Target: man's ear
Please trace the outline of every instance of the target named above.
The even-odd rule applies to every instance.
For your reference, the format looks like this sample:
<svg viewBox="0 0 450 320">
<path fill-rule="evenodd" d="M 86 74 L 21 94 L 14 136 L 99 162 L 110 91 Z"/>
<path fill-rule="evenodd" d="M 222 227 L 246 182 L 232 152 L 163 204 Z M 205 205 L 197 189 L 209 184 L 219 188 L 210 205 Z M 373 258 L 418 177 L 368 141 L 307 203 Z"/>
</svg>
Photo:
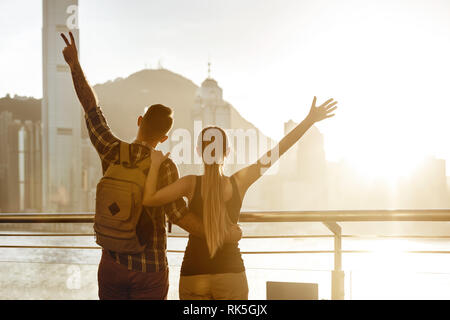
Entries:
<svg viewBox="0 0 450 320">
<path fill-rule="evenodd" d="M 137 122 L 138 127 L 140 127 L 142 122 L 143 117 L 141 116 L 139 116 Z"/>
<path fill-rule="evenodd" d="M 168 138 L 167 134 L 166 136 L 165 136 L 161 139 L 159 141 L 160 143 L 164 143 Z"/>
</svg>

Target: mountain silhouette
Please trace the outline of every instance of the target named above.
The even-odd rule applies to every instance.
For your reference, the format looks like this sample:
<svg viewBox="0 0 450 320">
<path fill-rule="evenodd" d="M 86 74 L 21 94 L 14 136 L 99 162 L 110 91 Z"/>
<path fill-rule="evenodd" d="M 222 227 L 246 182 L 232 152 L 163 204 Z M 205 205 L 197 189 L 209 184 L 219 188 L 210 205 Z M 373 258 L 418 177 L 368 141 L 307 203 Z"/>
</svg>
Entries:
<svg viewBox="0 0 450 320">
<path fill-rule="evenodd" d="M 193 123 L 192 116 L 192 111 L 194 107 L 195 99 L 199 87 L 190 80 L 180 75 L 165 69 L 146 69 L 130 75 L 126 78 L 121 78 L 101 84 L 94 85 L 94 89 L 98 97 L 99 103 L 103 110 L 111 129 L 119 138 L 130 141 L 135 138 L 137 130 L 137 117 L 145 112 L 145 108 L 153 104 L 163 104 L 173 109 L 174 113 L 174 123 L 173 130 L 180 128 L 191 128 Z M 231 104 L 227 103 L 227 107 L 231 108 L 231 115 L 240 128 L 245 129 L 252 128 L 258 130 L 253 124 L 242 117 L 239 113 Z"/>
<path fill-rule="evenodd" d="M 0 98 L 0 113 L 7 111 L 12 113 L 13 119 L 25 121 L 26 120 L 30 120 L 34 122 L 41 120 L 41 99 L 37 99 L 30 97 L 24 97 L 14 96 L 12 99 L 9 95 L 5 95 L 7 96 Z"/>
<path fill-rule="evenodd" d="M 111 129 L 118 137 L 129 141 L 135 138 L 137 130 L 137 118 L 145 112 L 145 108 L 153 104 L 160 103 L 172 108 L 174 111 L 174 128 L 182 127 L 181 123 L 191 118 L 190 111 L 193 108 L 195 95 L 198 88 L 192 81 L 170 71 L 163 69 L 154 70 L 152 69 L 147 69 L 135 73 L 126 78 L 121 78 L 101 84 L 94 85 L 94 89 L 98 97 L 99 103 L 106 117 Z"/>
<path fill-rule="evenodd" d="M 137 119 L 139 115 L 143 115 L 148 106 L 160 103 L 172 108 L 174 112 L 174 128 L 192 128 L 192 111 L 194 107 L 196 94 L 199 87 L 190 80 L 180 75 L 166 69 L 144 69 L 124 78 L 119 78 L 95 85 L 93 87 L 106 118 L 111 129 L 117 137 L 129 141 L 135 138 L 137 130 Z M 0 99 L 0 111 L 12 111 L 14 119 L 41 121 L 41 100 L 30 97 L 7 96 Z M 237 119 L 238 127 L 244 129 L 252 128 L 258 130 L 252 123 L 243 118 L 240 114 L 230 103 L 226 104 L 231 110 L 232 119 Z"/>
</svg>

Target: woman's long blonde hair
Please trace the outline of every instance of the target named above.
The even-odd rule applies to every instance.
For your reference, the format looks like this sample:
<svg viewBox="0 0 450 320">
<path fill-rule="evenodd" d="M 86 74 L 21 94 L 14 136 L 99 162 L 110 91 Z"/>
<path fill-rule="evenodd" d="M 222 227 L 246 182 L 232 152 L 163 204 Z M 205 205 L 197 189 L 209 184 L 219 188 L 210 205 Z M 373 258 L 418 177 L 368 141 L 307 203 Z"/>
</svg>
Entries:
<svg viewBox="0 0 450 320">
<path fill-rule="evenodd" d="M 218 127 L 207 127 L 202 130 L 198 142 L 199 149 L 201 149 L 204 166 L 204 174 L 202 177 L 201 192 L 203 203 L 203 222 L 206 241 L 211 259 L 215 255 L 218 249 L 223 245 L 225 237 L 232 224 L 227 212 L 224 200 L 222 179 L 223 175 L 223 164 L 228 145 L 226 134 L 224 130 Z"/>
</svg>

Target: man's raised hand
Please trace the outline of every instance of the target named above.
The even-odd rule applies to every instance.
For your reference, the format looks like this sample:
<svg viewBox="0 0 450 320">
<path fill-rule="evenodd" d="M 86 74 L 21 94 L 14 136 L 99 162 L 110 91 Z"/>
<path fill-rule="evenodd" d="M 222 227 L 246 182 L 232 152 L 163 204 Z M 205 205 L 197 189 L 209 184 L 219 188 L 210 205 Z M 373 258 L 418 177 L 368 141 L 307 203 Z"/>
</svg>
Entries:
<svg viewBox="0 0 450 320">
<path fill-rule="evenodd" d="M 320 106 L 316 107 L 316 97 L 314 97 L 310 111 L 307 118 L 314 122 L 317 122 L 327 118 L 333 117 L 334 115 L 333 110 L 334 112 L 337 108 L 337 101 L 333 102 L 333 98 L 328 100 Z"/>
<path fill-rule="evenodd" d="M 94 108 L 98 105 L 97 100 L 94 93 L 92 89 L 89 85 L 84 74 L 79 62 L 75 39 L 72 33 L 73 32 L 69 32 L 70 42 L 67 38 L 63 33 L 60 34 L 66 45 L 62 52 L 65 60 L 70 67 L 75 90 L 77 94 L 79 100 L 83 107 L 86 113 Z"/>
<path fill-rule="evenodd" d="M 78 64 L 78 55 L 75 40 L 73 35 L 72 32 L 69 32 L 70 39 L 70 43 L 66 36 L 62 33 L 61 32 L 61 37 L 62 37 L 66 45 L 62 52 L 65 60 L 70 67 L 73 67 L 77 62 Z"/>
</svg>

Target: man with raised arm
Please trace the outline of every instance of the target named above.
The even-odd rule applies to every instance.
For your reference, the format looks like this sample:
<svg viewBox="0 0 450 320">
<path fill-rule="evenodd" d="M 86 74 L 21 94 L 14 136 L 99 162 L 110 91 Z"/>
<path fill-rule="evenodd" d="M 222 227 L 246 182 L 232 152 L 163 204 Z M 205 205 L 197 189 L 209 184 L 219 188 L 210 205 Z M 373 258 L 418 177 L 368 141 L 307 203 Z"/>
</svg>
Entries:
<svg viewBox="0 0 450 320">
<path fill-rule="evenodd" d="M 203 225 L 193 214 L 188 211 L 184 200 L 180 198 L 161 207 L 145 208 L 137 227 L 137 233 L 142 243 L 146 243 L 146 248 L 143 252 L 136 254 L 123 254 L 103 249 L 98 271 L 99 299 L 166 299 L 168 292 L 168 266 L 166 252 L 166 217 L 172 222 L 191 233 L 202 236 L 204 232 Z M 65 35 L 61 34 L 66 46 L 63 50 L 64 58 L 70 68 L 76 93 L 85 112 L 85 117 L 90 139 L 101 159 L 103 172 L 118 159 L 120 140 L 113 135 L 104 117 L 92 88 L 88 83 L 81 68 L 73 35 L 69 32 L 70 42 Z M 145 114 L 137 119 L 138 130 L 136 138 L 131 146 L 131 161 L 138 161 L 151 155 L 151 150 L 167 139 L 167 135 L 173 124 L 172 110 L 160 104 L 154 104 L 148 109 Z M 161 167 L 158 176 L 158 188 L 171 184 L 179 178 L 177 167 L 169 158 Z M 238 241 L 242 234 L 240 229 L 236 227 L 228 235 L 227 240 L 231 242 Z"/>
</svg>

